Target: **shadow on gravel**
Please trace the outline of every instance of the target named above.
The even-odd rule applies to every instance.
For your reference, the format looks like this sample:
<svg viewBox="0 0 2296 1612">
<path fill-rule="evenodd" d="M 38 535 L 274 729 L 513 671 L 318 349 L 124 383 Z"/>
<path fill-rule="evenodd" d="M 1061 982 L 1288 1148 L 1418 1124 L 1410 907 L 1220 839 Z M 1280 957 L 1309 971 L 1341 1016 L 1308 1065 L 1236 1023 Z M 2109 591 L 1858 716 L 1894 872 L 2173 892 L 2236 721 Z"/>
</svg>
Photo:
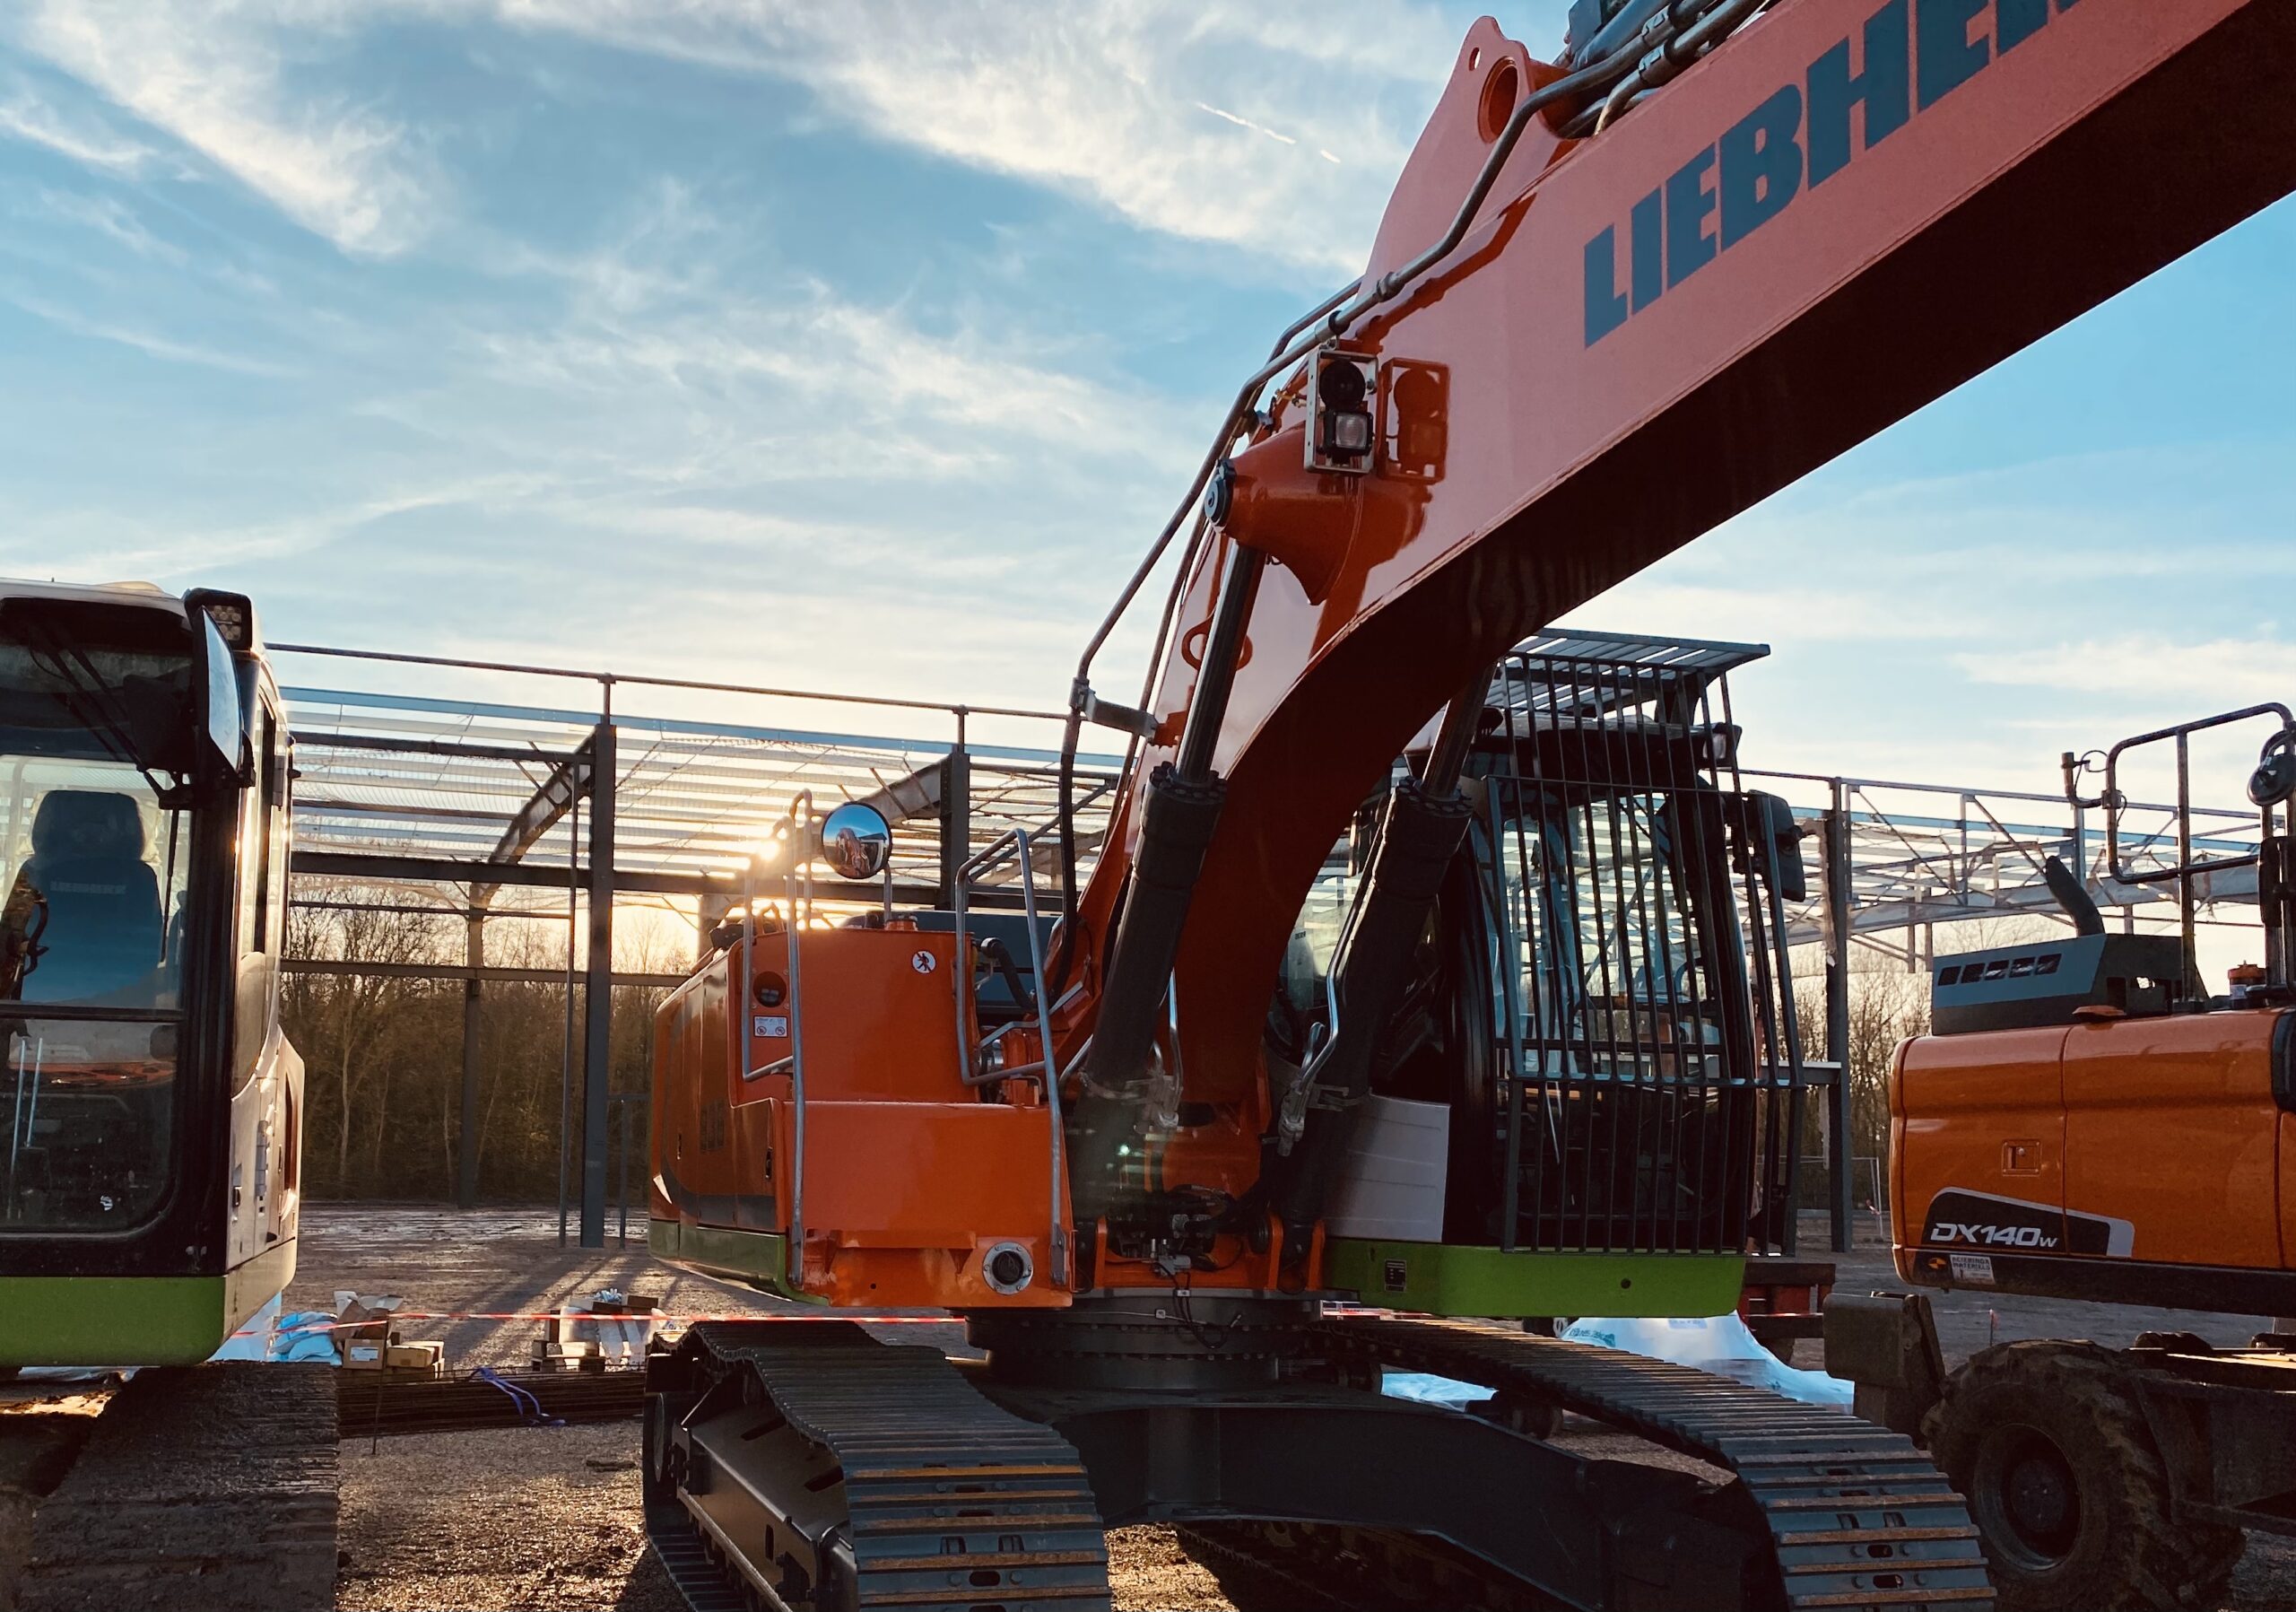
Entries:
<svg viewBox="0 0 2296 1612">
<path fill-rule="evenodd" d="M 657 1558 L 650 1549 L 644 1554 L 631 1573 L 613 1605 L 614 1612 L 685 1612 L 685 1603 Z"/>
</svg>

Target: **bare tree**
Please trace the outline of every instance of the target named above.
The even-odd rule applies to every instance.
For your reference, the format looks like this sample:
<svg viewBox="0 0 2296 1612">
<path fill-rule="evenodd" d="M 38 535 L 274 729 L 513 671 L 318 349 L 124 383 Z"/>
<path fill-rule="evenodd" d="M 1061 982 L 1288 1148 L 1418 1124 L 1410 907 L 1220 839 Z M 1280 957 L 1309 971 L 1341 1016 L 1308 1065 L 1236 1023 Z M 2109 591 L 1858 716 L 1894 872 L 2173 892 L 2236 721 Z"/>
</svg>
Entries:
<svg viewBox="0 0 2296 1612">
<path fill-rule="evenodd" d="M 1890 1080 L 1898 1044 L 1929 1029 L 1927 975 L 1891 971 L 1851 974 L 1846 1068 L 1850 1099 L 1850 1159 L 1874 1158 L 1881 1193 L 1888 1193 L 1890 1138 Z M 1822 980 L 1805 980 L 1797 987 L 1797 1015 L 1805 1058 L 1822 1059 L 1826 1054 L 1826 1016 Z M 1805 1141 L 1805 1157 L 1823 1152 L 1819 1117 L 1813 1111 Z"/>
<path fill-rule="evenodd" d="M 459 1143 L 464 993 L 457 980 L 386 972 L 290 971 L 284 987 L 282 1015 L 309 1069 L 307 1123 L 321 1145 L 309 1155 L 313 1196 L 445 1198 L 455 1191 Z M 547 1199 L 557 1190 L 562 1079 L 580 1084 L 582 993 L 578 977 L 572 1006 L 577 1026 L 568 1068 L 566 937 L 562 926 L 530 924 L 505 916 L 490 924 L 489 962 L 544 973 L 546 980 L 486 982 L 481 996 L 476 1144 L 483 1196 L 526 1201 Z M 290 958 L 367 965 L 459 965 L 465 938 L 459 912 L 407 912 L 404 894 L 331 887 L 327 908 L 297 908 L 289 939 Z M 649 1083 L 652 1016 L 665 993 L 659 987 L 616 986 L 611 1008 L 609 1087 L 616 1093 L 644 1092 Z M 657 973 L 681 972 L 688 959 L 657 929 L 632 925 L 617 950 L 621 969 Z M 616 1105 L 633 1129 L 628 1144 L 634 1162 L 645 1156 L 643 1104 Z M 579 1151 L 579 1102 L 568 1147 Z"/>
</svg>

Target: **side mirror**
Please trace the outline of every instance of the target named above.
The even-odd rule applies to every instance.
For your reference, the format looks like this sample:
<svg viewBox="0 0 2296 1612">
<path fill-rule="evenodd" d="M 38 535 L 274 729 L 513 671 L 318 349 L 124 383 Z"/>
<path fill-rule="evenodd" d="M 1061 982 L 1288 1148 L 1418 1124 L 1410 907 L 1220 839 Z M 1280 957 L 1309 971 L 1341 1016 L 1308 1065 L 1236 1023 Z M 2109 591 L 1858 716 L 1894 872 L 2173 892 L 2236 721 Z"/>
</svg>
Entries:
<svg viewBox="0 0 2296 1612">
<path fill-rule="evenodd" d="M 1796 903 L 1807 901 L 1809 893 L 1806 871 L 1802 854 L 1800 831 L 1789 803 L 1779 797 L 1757 791 L 1746 794 L 1748 837 L 1752 854 L 1758 858 L 1777 894 L 1782 902 Z"/>
<path fill-rule="evenodd" d="M 891 850 L 891 831 L 883 815 L 864 802 L 847 802 L 829 813 L 820 823 L 820 854 L 832 871 L 849 881 L 876 877 L 889 865 Z"/>
<path fill-rule="evenodd" d="M 213 762 L 222 775 L 243 786 L 251 780 L 245 719 L 238 686 L 237 669 L 230 652 L 210 616 L 204 611 L 196 612 L 202 648 L 198 684 L 199 708 L 204 713 L 203 731 Z"/>
</svg>

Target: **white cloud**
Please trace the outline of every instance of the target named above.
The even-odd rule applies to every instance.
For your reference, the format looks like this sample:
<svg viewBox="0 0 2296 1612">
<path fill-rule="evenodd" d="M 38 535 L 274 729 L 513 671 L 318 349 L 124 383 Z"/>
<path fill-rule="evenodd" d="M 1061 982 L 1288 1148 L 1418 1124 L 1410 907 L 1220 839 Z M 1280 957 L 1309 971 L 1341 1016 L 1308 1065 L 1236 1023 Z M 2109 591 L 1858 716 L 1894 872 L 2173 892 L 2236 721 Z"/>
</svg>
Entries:
<svg viewBox="0 0 2296 1612">
<path fill-rule="evenodd" d="M 38 194 L 39 207 L 50 215 L 100 234 L 140 257 L 179 266 L 187 260 L 183 249 L 152 234 L 129 208 L 113 197 L 60 192 L 43 187 Z"/>
<path fill-rule="evenodd" d="M 1599 628 L 1646 633 L 1804 643 L 1951 640 L 1979 632 L 1969 611 L 1933 600 L 1915 600 L 1890 590 L 1831 587 L 1820 583 L 1787 582 L 1771 588 L 1670 581 L 1671 572 L 1661 570 L 1630 579 L 1570 614 Z"/>
<path fill-rule="evenodd" d="M 387 256 L 417 241 L 436 220 L 439 183 L 416 132 L 370 106 L 309 88 L 309 63 L 344 49 L 361 28 L 394 16 L 479 19 L 800 84 L 859 133 L 1082 196 L 1146 230 L 1233 247 L 1334 276 L 1360 267 L 1392 180 L 1452 65 L 1458 25 L 1428 0 L 1340 0 L 1277 14 L 1242 0 L 1083 0 L 1051 7 L 1023 0 L 893 0 L 863 10 L 798 0 L 28 0 L 21 43 L 203 155 L 346 251 Z M 1552 48 L 1561 29 L 1560 0 L 1543 0 L 1520 24 L 1533 48 Z"/>
<path fill-rule="evenodd" d="M 761 283 L 753 260 L 732 266 L 720 245 L 734 234 L 677 186 L 665 186 L 640 216 L 596 250 L 567 257 L 517 253 L 509 264 L 563 285 L 564 307 L 518 326 L 491 321 L 465 334 L 491 381 L 630 423 L 624 443 L 648 440 L 665 424 L 679 435 L 675 448 L 648 458 L 643 475 L 657 483 L 724 476 L 765 480 L 852 473 L 910 482 L 979 477 L 1001 469 L 1019 445 L 1130 461 L 1144 477 L 1176 469 L 1196 449 L 1177 436 L 1168 410 L 1149 410 L 1072 369 L 1078 353 L 1038 352 L 1024 330 L 1010 323 L 991 330 L 972 318 L 928 334 L 901 307 L 863 305 L 810 278 Z"/>
<path fill-rule="evenodd" d="M 1956 656 L 1954 664 L 1974 682 L 2137 698 L 2150 706 L 2166 705 L 2198 710 L 2266 700 L 2285 700 L 2296 682 L 2296 644 L 2276 638 L 2224 638 L 2183 642 L 2159 633 L 2133 632 L 2030 648 Z"/>
<path fill-rule="evenodd" d="M 344 98 L 304 92 L 290 82 L 282 41 L 291 31 L 309 42 L 308 25 L 337 21 L 331 5 L 207 4 L 198 0 L 34 0 L 16 29 L 20 43 L 226 171 L 297 222 L 349 252 L 382 256 L 405 248 L 428 228 L 433 209 L 422 161 L 400 124 Z"/>
<path fill-rule="evenodd" d="M 150 147 L 125 137 L 91 118 L 65 113 L 26 84 L 19 83 L 0 98 L 0 135 L 41 146 L 85 165 L 115 174 L 132 175 L 144 170 L 158 154 Z"/>
<path fill-rule="evenodd" d="M 256 377 L 278 378 L 292 372 L 283 366 L 196 343 L 184 342 L 131 325 L 83 314 L 36 296 L 13 292 L 0 292 L 0 298 L 40 319 L 78 335 L 126 346 L 163 362 L 183 363 Z"/>
<path fill-rule="evenodd" d="M 864 133 L 1086 196 L 1140 226 L 1184 238 L 1214 241 L 1341 274 L 1360 268 L 1388 186 L 1450 67 L 1458 31 L 1431 5 L 1394 0 L 1342 0 L 1284 19 L 1236 1 L 1110 0 L 1053 6 L 903 0 L 859 11 L 802 0 L 690 0 L 666 12 L 627 0 L 499 0 L 500 15 L 515 25 L 571 31 L 628 49 L 666 54 L 804 83 Z"/>
<path fill-rule="evenodd" d="M 91 508 L 31 509 L 0 507 L 0 560 L 19 575 L 48 574 L 53 555 L 69 554 L 74 577 L 147 579 L 183 584 L 213 579 L 225 566 L 289 561 L 354 536 L 362 528 L 393 516 L 475 502 L 532 489 L 534 483 L 516 476 L 495 475 L 420 484 L 339 504 L 317 504 L 265 519 L 238 523 L 193 517 L 160 519 Z"/>
</svg>

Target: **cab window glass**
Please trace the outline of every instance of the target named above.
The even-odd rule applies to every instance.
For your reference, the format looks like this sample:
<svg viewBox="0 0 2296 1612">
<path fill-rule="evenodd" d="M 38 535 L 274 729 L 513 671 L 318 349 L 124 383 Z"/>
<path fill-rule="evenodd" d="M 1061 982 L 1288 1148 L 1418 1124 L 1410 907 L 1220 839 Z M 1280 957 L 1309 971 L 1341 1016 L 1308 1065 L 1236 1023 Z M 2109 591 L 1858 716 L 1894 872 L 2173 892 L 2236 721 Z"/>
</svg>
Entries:
<svg viewBox="0 0 2296 1612">
<path fill-rule="evenodd" d="M 266 789 L 259 779 L 257 787 L 245 791 L 240 798 L 240 829 L 238 842 L 238 949 L 242 954 L 269 951 L 265 893 L 270 821 Z M 267 757 L 272 727 L 269 711 L 257 709 L 249 730 L 257 756 Z"/>
<path fill-rule="evenodd" d="M 23 597 L 0 601 L 0 998 L 9 1005 L 0 1022 L 0 1235 L 124 1231 L 149 1219 L 164 1201 L 170 1179 L 182 952 L 180 918 L 192 855 L 192 640 L 179 614 L 155 606 Z"/>
</svg>

